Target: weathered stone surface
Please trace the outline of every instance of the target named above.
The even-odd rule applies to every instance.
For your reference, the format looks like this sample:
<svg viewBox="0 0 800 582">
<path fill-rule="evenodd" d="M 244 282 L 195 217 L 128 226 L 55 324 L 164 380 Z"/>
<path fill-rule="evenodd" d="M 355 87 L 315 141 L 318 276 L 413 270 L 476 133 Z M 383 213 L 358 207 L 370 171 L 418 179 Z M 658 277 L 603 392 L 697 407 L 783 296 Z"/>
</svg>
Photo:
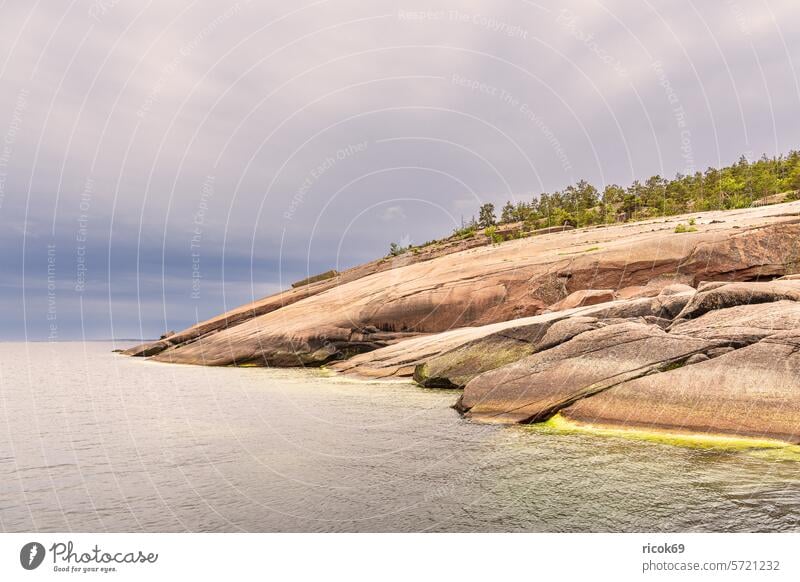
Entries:
<svg viewBox="0 0 800 582">
<path fill-rule="evenodd" d="M 645 297 L 654 297 L 663 294 L 674 294 L 686 291 L 694 291 L 694 288 L 687 283 L 692 281 L 692 277 L 676 274 L 672 276 L 665 276 L 659 277 L 650 281 L 645 285 L 628 287 L 621 289 L 615 294 L 615 299 L 631 299 Z"/>
<path fill-rule="evenodd" d="M 685 365 L 690 365 L 702 362 L 710 359 L 710 357 L 703 353 L 699 353 L 701 354 L 696 354 L 692 356 L 686 361 Z"/>
<path fill-rule="evenodd" d="M 414 378 L 421 386 L 434 387 L 461 388 L 470 380 L 481 373 L 498 368 L 519 360 L 539 350 L 542 343 L 546 342 L 555 345 L 600 325 L 596 317 L 580 317 L 564 319 L 551 318 L 548 314 L 534 319 L 540 320 L 524 325 L 514 327 L 473 340 L 418 364 L 414 373 Z"/>
<path fill-rule="evenodd" d="M 768 282 L 741 282 L 711 287 L 697 292 L 676 317 L 675 325 L 687 320 L 699 317 L 710 311 L 724 309 L 737 306 L 773 302 L 785 299 L 795 301 L 800 300 L 800 281 L 790 280 L 777 280 Z"/>
<path fill-rule="evenodd" d="M 415 374 L 415 379 L 424 386 L 438 386 L 461 387 L 476 376 L 531 354 L 550 349 L 588 331 L 628 321 L 636 321 L 666 328 L 672 320 L 660 316 L 668 313 L 659 298 L 649 299 L 645 297 L 637 300 L 612 302 L 573 310 L 569 312 L 554 312 L 563 314 L 562 318 L 553 318 L 551 313 L 537 325 L 511 326 L 501 333 L 487 335 L 481 338 L 427 359 Z M 691 298 L 691 293 L 669 296 L 681 304 L 672 311 L 678 311 Z"/>
<path fill-rule="evenodd" d="M 602 327 L 603 323 L 597 317 L 587 316 L 577 316 L 556 321 L 549 327 L 541 338 L 535 344 L 535 351 L 542 351 L 559 345 L 583 333 Z M 620 321 L 616 319 L 614 321 Z"/>
<path fill-rule="evenodd" d="M 671 284 L 663 287 L 657 295 L 659 295 L 663 297 L 675 295 L 694 294 L 696 291 L 696 289 L 688 285 L 684 284 Z"/>
<path fill-rule="evenodd" d="M 122 354 L 135 357 L 150 357 L 156 355 L 171 346 L 167 341 L 157 341 L 143 344 L 121 351 Z"/>
<path fill-rule="evenodd" d="M 626 427 L 662 429 L 699 433 L 703 432 L 777 438 L 791 442 L 800 442 L 800 330 L 791 330 L 773 335 L 754 344 L 693 365 L 633 380 L 577 402 L 561 411 L 564 416 L 577 421 Z"/>
<path fill-rule="evenodd" d="M 551 311 L 558 311 L 583 306 L 588 306 L 615 300 L 615 293 L 613 289 L 603 289 L 599 290 L 591 289 L 587 289 L 574 292 L 562 300 L 548 307 Z"/>
<path fill-rule="evenodd" d="M 334 364 L 332 368 L 339 371 L 370 377 L 409 376 L 413 373 L 418 383 L 428 387 L 462 387 L 476 375 L 520 359 L 532 353 L 561 343 L 588 329 L 632 319 L 643 319 L 661 311 L 659 305 L 647 297 L 638 300 L 614 302 L 539 315 L 486 326 L 464 328 L 408 340 Z"/>
<path fill-rule="evenodd" d="M 698 231 L 675 236 L 674 225 L 684 217 L 542 235 L 491 246 L 478 242 L 442 246 L 375 262 L 255 302 L 184 330 L 124 352 L 170 362 L 214 365 L 247 364 L 293 366 L 331 364 L 335 370 L 377 377 L 413 375 L 424 386 L 465 388 L 459 406 L 472 419 L 496 422 L 537 422 L 558 412 L 578 422 L 774 437 L 800 443 L 800 280 L 794 274 L 800 262 L 800 202 L 777 207 L 728 212 L 723 223 L 707 212 L 698 222 Z"/>
<path fill-rule="evenodd" d="M 697 292 L 708 291 L 728 284 L 730 282 L 722 281 L 702 281 L 697 287 Z"/>
<path fill-rule="evenodd" d="M 532 422 L 544 420 L 556 412 L 573 421 L 610 426 L 767 437 L 800 443 L 800 301 L 783 298 L 792 295 L 792 288 L 767 282 L 712 287 L 705 293 L 724 293 L 711 301 L 712 309 L 694 318 L 678 321 L 666 332 L 654 325 L 623 323 L 588 330 L 561 344 L 474 378 L 466 385 L 460 406 L 473 419 L 494 422 Z M 762 303 L 731 304 L 741 300 L 745 287 L 748 295 L 757 296 Z M 590 324 L 586 317 L 576 317 L 571 325 Z"/>
<path fill-rule="evenodd" d="M 537 315 L 574 292 L 589 289 L 622 289 L 672 277 L 691 282 L 722 277 L 732 280 L 789 274 L 798 262 L 796 242 L 800 236 L 799 203 L 724 213 L 725 223 L 715 223 L 713 217 L 721 213 L 705 213 L 698 222 L 698 232 L 677 236 L 673 228 L 683 217 L 542 235 L 491 246 L 420 249 L 426 260 L 403 256 L 366 265 L 329 280 L 319 282 L 263 299 L 166 338 L 170 345 L 155 357 L 162 361 L 209 364 L 316 365 L 382 347 L 418 334 L 436 333 L 460 327 L 474 327 Z"/>
<path fill-rule="evenodd" d="M 687 286 L 686 290 L 671 287 L 665 289 L 656 297 L 653 300 L 652 311 L 659 317 L 670 319 L 670 320 L 677 316 L 693 298 L 696 292 L 693 288 Z"/>
<path fill-rule="evenodd" d="M 718 346 L 719 342 L 670 334 L 653 325 L 627 322 L 588 331 L 552 349 L 538 353 L 501 368 L 477 376 L 466 385 L 460 404 L 469 417 L 498 422 L 533 422 L 547 419 L 558 411 L 577 401 L 621 383 L 683 363 L 692 356 Z"/>
<path fill-rule="evenodd" d="M 505 361 L 502 355 L 504 345 L 520 358 L 531 352 L 519 351 L 531 349 L 531 345 L 538 341 L 554 322 L 586 313 L 603 312 L 603 306 L 581 308 L 555 313 L 550 313 L 477 327 L 467 327 L 413 338 L 370 352 L 361 354 L 344 361 L 333 363 L 330 368 L 338 371 L 369 377 L 412 376 L 416 367 L 453 351 L 463 349 L 466 361 L 476 356 L 483 357 L 486 365 L 492 361 Z M 441 386 L 458 385 L 454 377 L 440 383 Z M 420 369 L 418 377 L 421 381 L 428 376 Z M 457 356 L 449 360 L 455 364 Z M 434 380 L 427 385 L 436 385 Z"/>
<path fill-rule="evenodd" d="M 625 287 L 617 291 L 616 298 L 621 300 L 645 297 L 653 297 L 659 294 L 659 289 L 651 288 L 645 285 L 638 285 L 634 286 Z"/>
<path fill-rule="evenodd" d="M 748 345 L 776 333 L 800 328 L 800 302 L 783 300 L 777 302 L 735 306 L 729 308 L 710 311 L 698 318 L 685 320 L 670 327 L 670 333 L 708 339 L 727 340 L 733 346 Z"/>
</svg>

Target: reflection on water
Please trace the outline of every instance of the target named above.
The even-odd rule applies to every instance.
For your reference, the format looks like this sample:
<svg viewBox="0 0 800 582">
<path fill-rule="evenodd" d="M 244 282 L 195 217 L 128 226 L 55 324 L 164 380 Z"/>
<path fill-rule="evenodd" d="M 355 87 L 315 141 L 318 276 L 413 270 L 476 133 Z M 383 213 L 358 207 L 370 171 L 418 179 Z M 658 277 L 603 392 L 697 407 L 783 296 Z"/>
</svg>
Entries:
<svg viewBox="0 0 800 582">
<path fill-rule="evenodd" d="M 752 531 L 800 531 L 800 463 L 760 459 L 745 454 L 682 448 L 624 439 L 545 434 L 522 427 L 498 427 L 466 423 L 451 408 L 456 392 L 423 390 L 407 383 L 363 382 L 298 370 L 240 369 L 166 365 L 111 354 L 108 343 L 17 344 L 0 344 L 0 529 L 7 531 Z"/>
</svg>

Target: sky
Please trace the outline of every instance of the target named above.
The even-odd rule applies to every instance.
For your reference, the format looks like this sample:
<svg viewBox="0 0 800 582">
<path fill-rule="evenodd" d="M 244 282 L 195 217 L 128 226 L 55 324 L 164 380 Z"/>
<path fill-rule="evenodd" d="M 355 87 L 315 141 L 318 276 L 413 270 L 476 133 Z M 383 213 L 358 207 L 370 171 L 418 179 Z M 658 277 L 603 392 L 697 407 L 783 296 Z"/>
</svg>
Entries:
<svg viewBox="0 0 800 582">
<path fill-rule="evenodd" d="M 84 0 L 65 2 L 8 0 L 0 4 L 0 225 L 0 340 L 52 340 L 156 337 L 279 290 L 304 277 L 333 268 L 341 270 L 386 254 L 390 242 L 420 243 L 449 234 L 485 202 L 520 201 L 585 178 L 600 187 L 660 174 L 665 177 L 800 148 L 800 25 L 793 0 L 538 2 L 524 0 L 438 1 L 273 0 L 269 2 Z"/>
</svg>

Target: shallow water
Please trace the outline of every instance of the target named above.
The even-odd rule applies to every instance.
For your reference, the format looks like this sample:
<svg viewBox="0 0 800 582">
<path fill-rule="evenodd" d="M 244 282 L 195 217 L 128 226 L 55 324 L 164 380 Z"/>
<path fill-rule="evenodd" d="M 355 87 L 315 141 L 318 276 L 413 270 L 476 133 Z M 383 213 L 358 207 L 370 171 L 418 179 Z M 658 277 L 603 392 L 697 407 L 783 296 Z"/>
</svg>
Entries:
<svg viewBox="0 0 800 582">
<path fill-rule="evenodd" d="M 0 343 L 0 531 L 800 531 L 800 462 L 759 459 L 744 453 L 698 450 L 626 439 L 544 433 L 527 428 L 479 425 L 464 421 L 449 406 L 457 399 L 457 392 L 425 390 L 404 382 L 364 382 L 299 370 L 211 368 L 162 364 L 111 354 L 111 343 Z"/>
</svg>

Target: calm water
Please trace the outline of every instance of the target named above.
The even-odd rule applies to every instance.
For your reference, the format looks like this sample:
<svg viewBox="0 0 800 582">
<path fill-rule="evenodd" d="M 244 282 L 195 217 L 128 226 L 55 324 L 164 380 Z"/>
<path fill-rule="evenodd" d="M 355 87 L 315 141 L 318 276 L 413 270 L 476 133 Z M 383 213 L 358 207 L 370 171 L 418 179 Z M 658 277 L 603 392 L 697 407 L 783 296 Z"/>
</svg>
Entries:
<svg viewBox="0 0 800 582">
<path fill-rule="evenodd" d="M 620 439 L 568 435 L 549 435 L 519 427 L 497 427 L 467 423 L 449 408 L 457 396 L 454 392 L 423 390 L 407 383 L 362 382 L 293 370 L 209 368 L 160 364 L 110 354 L 111 343 L 0 344 L 0 531 L 578 531 L 800 531 L 800 462 L 763 460 L 739 453 L 709 452 Z"/>
</svg>

